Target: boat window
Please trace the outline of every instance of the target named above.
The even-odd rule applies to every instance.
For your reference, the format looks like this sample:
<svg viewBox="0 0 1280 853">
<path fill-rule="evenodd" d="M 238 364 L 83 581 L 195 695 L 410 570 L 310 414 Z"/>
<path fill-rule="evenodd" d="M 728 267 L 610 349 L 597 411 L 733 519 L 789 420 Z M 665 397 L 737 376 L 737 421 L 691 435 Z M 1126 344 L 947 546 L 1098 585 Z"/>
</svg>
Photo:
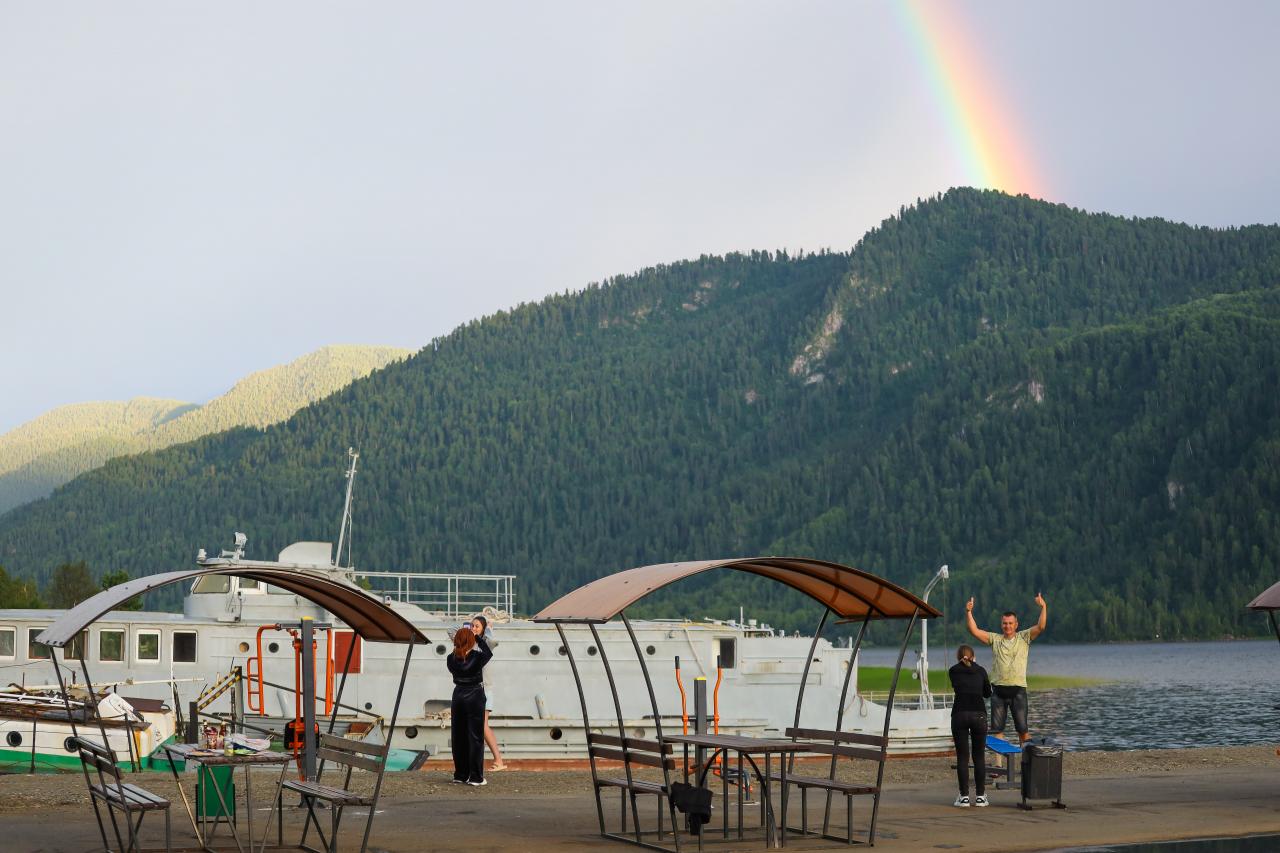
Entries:
<svg viewBox="0 0 1280 853">
<path fill-rule="evenodd" d="M 199 578 L 195 583 L 192 590 L 194 594 L 217 593 L 228 593 L 230 589 L 230 575 L 210 574 Z"/>
<path fill-rule="evenodd" d="M 99 632 L 99 661 L 104 662 L 124 662 L 124 632 L 120 630 L 110 630 L 104 629 Z"/>
<path fill-rule="evenodd" d="M 36 638 L 46 629 L 42 627 L 28 629 L 28 660 L 48 660 L 51 656 L 51 651 L 49 647 L 41 643 L 36 642 Z"/>
<path fill-rule="evenodd" d="M 64 648 L 63 655 L 63 659 L 68 661 L 73 660 L 79 660 L 87 656 L 88 640 L 88 631 L 86 630 L 76 634 Z"/>
<path fill-rule="evenodd" d="M 261 585 L 257 579 L 242 578 L 239 579 L 239 589 L 242 591 L 249 591 L 260 592 Z"/>
<path fill-rule="evenodd" d="M 0 659 L 4 659 L 11 660 L 15 658 L 16 652 L 16 629 L 9 627 L 5 628 L 0 628 Z"/>
<path fill-rule="evenodd" d="M 197 633 L 193 631 L 174 631 L 172 640 L 173 646 L 173 663 L 194 663 L 196 659 L 196 645 Z"/>
<path fill-rule="evenodd" d="M 735 668 L 736 662 L 736 638 L 721 638 L 716 641 L 715 654 L 718 654 L 720 658 L 720 664 L 723 669 L 731 669 Z"/>
<path fill-rule="evenodd" d="M 283 589 L 273 585 L 268 584 L 266 587 L 268 594 L 285 595 L 291 594 L 289 590 Z"/>
<path fill-rule="evenodd" d="M 139 662 L 158 662 L 160 658 L 160 631 L 137 631 L 136 638 L 136 657 Z"/>
</svg>

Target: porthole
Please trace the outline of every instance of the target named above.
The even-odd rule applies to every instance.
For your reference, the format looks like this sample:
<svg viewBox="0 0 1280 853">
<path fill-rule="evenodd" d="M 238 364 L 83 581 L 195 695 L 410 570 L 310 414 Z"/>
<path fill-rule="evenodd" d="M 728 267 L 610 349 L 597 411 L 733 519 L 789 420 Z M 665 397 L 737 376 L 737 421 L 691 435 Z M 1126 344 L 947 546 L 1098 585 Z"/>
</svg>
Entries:
<svg viewBox="0 0 1280 853">
<path fill-rule="evenodd" d="M 63 746 L 64 750 L 69 753 L 74 753 L 78 751 L 78 745 L 74 737 L 67 737 L 64 741 Z"/>
<path fill-rule="evenodd" d="M 438 655 L 444 655 L 448 649 L 442 644 L 437 645 L 435 650 Z"/>
<path fill-rule="evenodd" d="M 558 654 L 562 656 L 567 655 L 567 651 L 566 647 L 562 645 L 558 647 Z"/>
<path fill-rule="evenodd" d="M 405 730 L 405 737 L 408 739 L 417 739 L 419 732 L 417 727 L 411 726 Z"/>
<path fill-rule="evenodd" d="M 366 702 L 364 706 L 366 711 L 367 710 L 372 710 L 373 706 L 371 702 Z"/>
<path fill-rule="evenodd" d="M 558 740 L 562 739 L 563 735 L 563 731 L 559 728 L 552 728 L 549 733 L 552 740 Z"/>
<path fill-rule="evenodd" d="M 634 737 L 639 738 L 643 738 L 645 735 L 645 730 L 641 728 L 634 729 Z"/>
<path fill-rule="evenodd" d="M 277 653 L 279 650 L 279 644 L 276 642 L 271 642 L 268 646 L 268 651 L 272 653 Z"/>
<path fill-rule="evenodd" d="M 595 656 L 598 652 L 597 648 L 593 645 L 588 647 L 587 651 L 589 656 Z"/>
<path fill-rule="evenodd" d="M 238 644 L 238 648 L 241 653 L 245 653 L 249 652 L 250 647 L 248 643 L 243 641 Z"/>
<path fill-rule="evenodd" d="M 530 654 L 535 656 L 540 654 L 540 647 L 535 644 L 529 647 Z"/>
<path fill-rule="evenodd" d="M 656 648 L 652 645 L 648 645 L 645 650 L 647 655 L 651 656 L 656 653 Z"/>
<path fill-rule="evenodd" d="M 6 741 L 9 747 L 17 747 L 21 746 L 23 739 L 22 735 L 19 731 L 11 730 L 6 734 Z"/>
</svg>

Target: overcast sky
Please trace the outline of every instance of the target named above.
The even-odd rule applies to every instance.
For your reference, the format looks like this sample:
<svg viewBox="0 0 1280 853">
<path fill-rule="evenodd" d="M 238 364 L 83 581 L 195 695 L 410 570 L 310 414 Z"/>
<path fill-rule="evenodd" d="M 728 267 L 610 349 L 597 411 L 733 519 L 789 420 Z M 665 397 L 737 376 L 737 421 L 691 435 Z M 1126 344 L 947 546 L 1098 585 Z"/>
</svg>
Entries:
<svg viewBox="0 0 1280 853">
<path fill-rule="evenodd" d="M 920 197 L 972 181 L 900 7 L 887 3 L 465 3 L 385 2 L 33 3 L 0 1 L 0 433 L 61 403 L 148 395 L 203 402 L 247 374 L 334 342 L 419 346 L 471 318 L 653 264 L 731 250 L 849 248 L 870 227 Z M 953 5 L 1009 122 L 1001 131 L 1022 142 L 1049 199 L 1088 209 L 1220 226 L 1280 220 L 1277 89 L 1280 74 L 1280 3 L 984 2 Z"/>
</svg>

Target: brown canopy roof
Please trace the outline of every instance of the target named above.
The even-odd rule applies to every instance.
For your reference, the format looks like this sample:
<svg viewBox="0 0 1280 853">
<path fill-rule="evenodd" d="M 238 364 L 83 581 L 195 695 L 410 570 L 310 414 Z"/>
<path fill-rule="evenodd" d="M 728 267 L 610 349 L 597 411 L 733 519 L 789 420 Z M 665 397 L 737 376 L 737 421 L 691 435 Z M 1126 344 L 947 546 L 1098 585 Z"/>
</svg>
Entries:
<svg viewBox="0 0 1280 853">
<path fill-rule="evenodd" d="M 1247 605 L 1247 609 L 1258 610 L 1280 610 L 1280 581 L 1270 587 L 1259 595 Z"/>
<path fill-rule="evenodd" d="M 269 584 L 296 594 L 322 607 L 348 626 L 363 639 L 370 642 L 425 643 L 429 641 L 410 622 L 378 598 L 354 586 L 340 582 L 322 573 L 294 569 L 247 567 L 242 566 L 175 571 L 138 578 L 103 591 L 77 605 L 65 613 L 37 637 L 37 641 L 53 647 L 63 647 L 82 630 L 102 616 L 135 596 L 156 588 L 212 574 L 232 575 Z"/>
<path fill-rule="evenodd" d="M 719 568 L 726 568 L 764 576 L 804 593 L 827 606 L 841 618 L 863 618 L 869 613 L 873 619 L 909 618 L 918 610 L 921 618 L 938 617 L 941 613 L 908 591 L 884 579 L 858 569 L 820 560 L 780 557 L 758 557 L 660 564 L 631 569 L 593 581 L 569 593 L 545 608 L 532 619 L 536 622 L 580 622 L 595 623 L 608 621 L 630 605 L 658 589 L 693 575 Z"/>
</svg>

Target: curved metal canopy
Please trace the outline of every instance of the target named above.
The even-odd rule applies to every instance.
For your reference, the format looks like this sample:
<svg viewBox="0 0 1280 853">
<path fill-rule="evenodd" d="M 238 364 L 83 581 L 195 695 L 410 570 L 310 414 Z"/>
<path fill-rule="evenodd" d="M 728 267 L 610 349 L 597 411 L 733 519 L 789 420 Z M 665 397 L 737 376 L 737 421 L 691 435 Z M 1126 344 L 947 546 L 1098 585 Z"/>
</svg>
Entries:
<svg viewBox="0 0 1280 853">
<path fill-rule="evenodd" d="M 354 586 L 339 582 L 321 573 L 294 569 L 246 567 L 242 566 L 186 570 L 157 574 L 135 579 L 103 591 L 77 605 L 65 613 L 36 638 L 39 643 L 62 648 L 81 631 L 106 613 L 138 595 L 157 588 L 213 574 L 237 576 L 269 584 L 296 594 L 322 607 L 348 626 L 366 642 L 427 643 L 427 638 L 410 622 L 378 598 Z"/>
<path fill-rule="evenodd" d="M 1280 583 L 1276 583 L 1263 592 L 1248 604 L 1247 608 L 1253 610 L 1280 610 Z"/>
<path fill-rule="evenodd" d="M 905 619 L 918 612 L 920 618 L 939 617 L 941 613 L 910 592 L 878 576 L 836 563 L 804 558 L 757 557 L 660 564 L 631 569 L 593 581 L 569 593 L 545 608 L 532 619 L 536 622 L 566 622 L 599 623 L 608 621 L 627 607 L 658 589 L 685 578 L 715 569 L 726 568 L 767 577 L 799 591 L 824 604 L 842 618 Z"/>
</svg>

